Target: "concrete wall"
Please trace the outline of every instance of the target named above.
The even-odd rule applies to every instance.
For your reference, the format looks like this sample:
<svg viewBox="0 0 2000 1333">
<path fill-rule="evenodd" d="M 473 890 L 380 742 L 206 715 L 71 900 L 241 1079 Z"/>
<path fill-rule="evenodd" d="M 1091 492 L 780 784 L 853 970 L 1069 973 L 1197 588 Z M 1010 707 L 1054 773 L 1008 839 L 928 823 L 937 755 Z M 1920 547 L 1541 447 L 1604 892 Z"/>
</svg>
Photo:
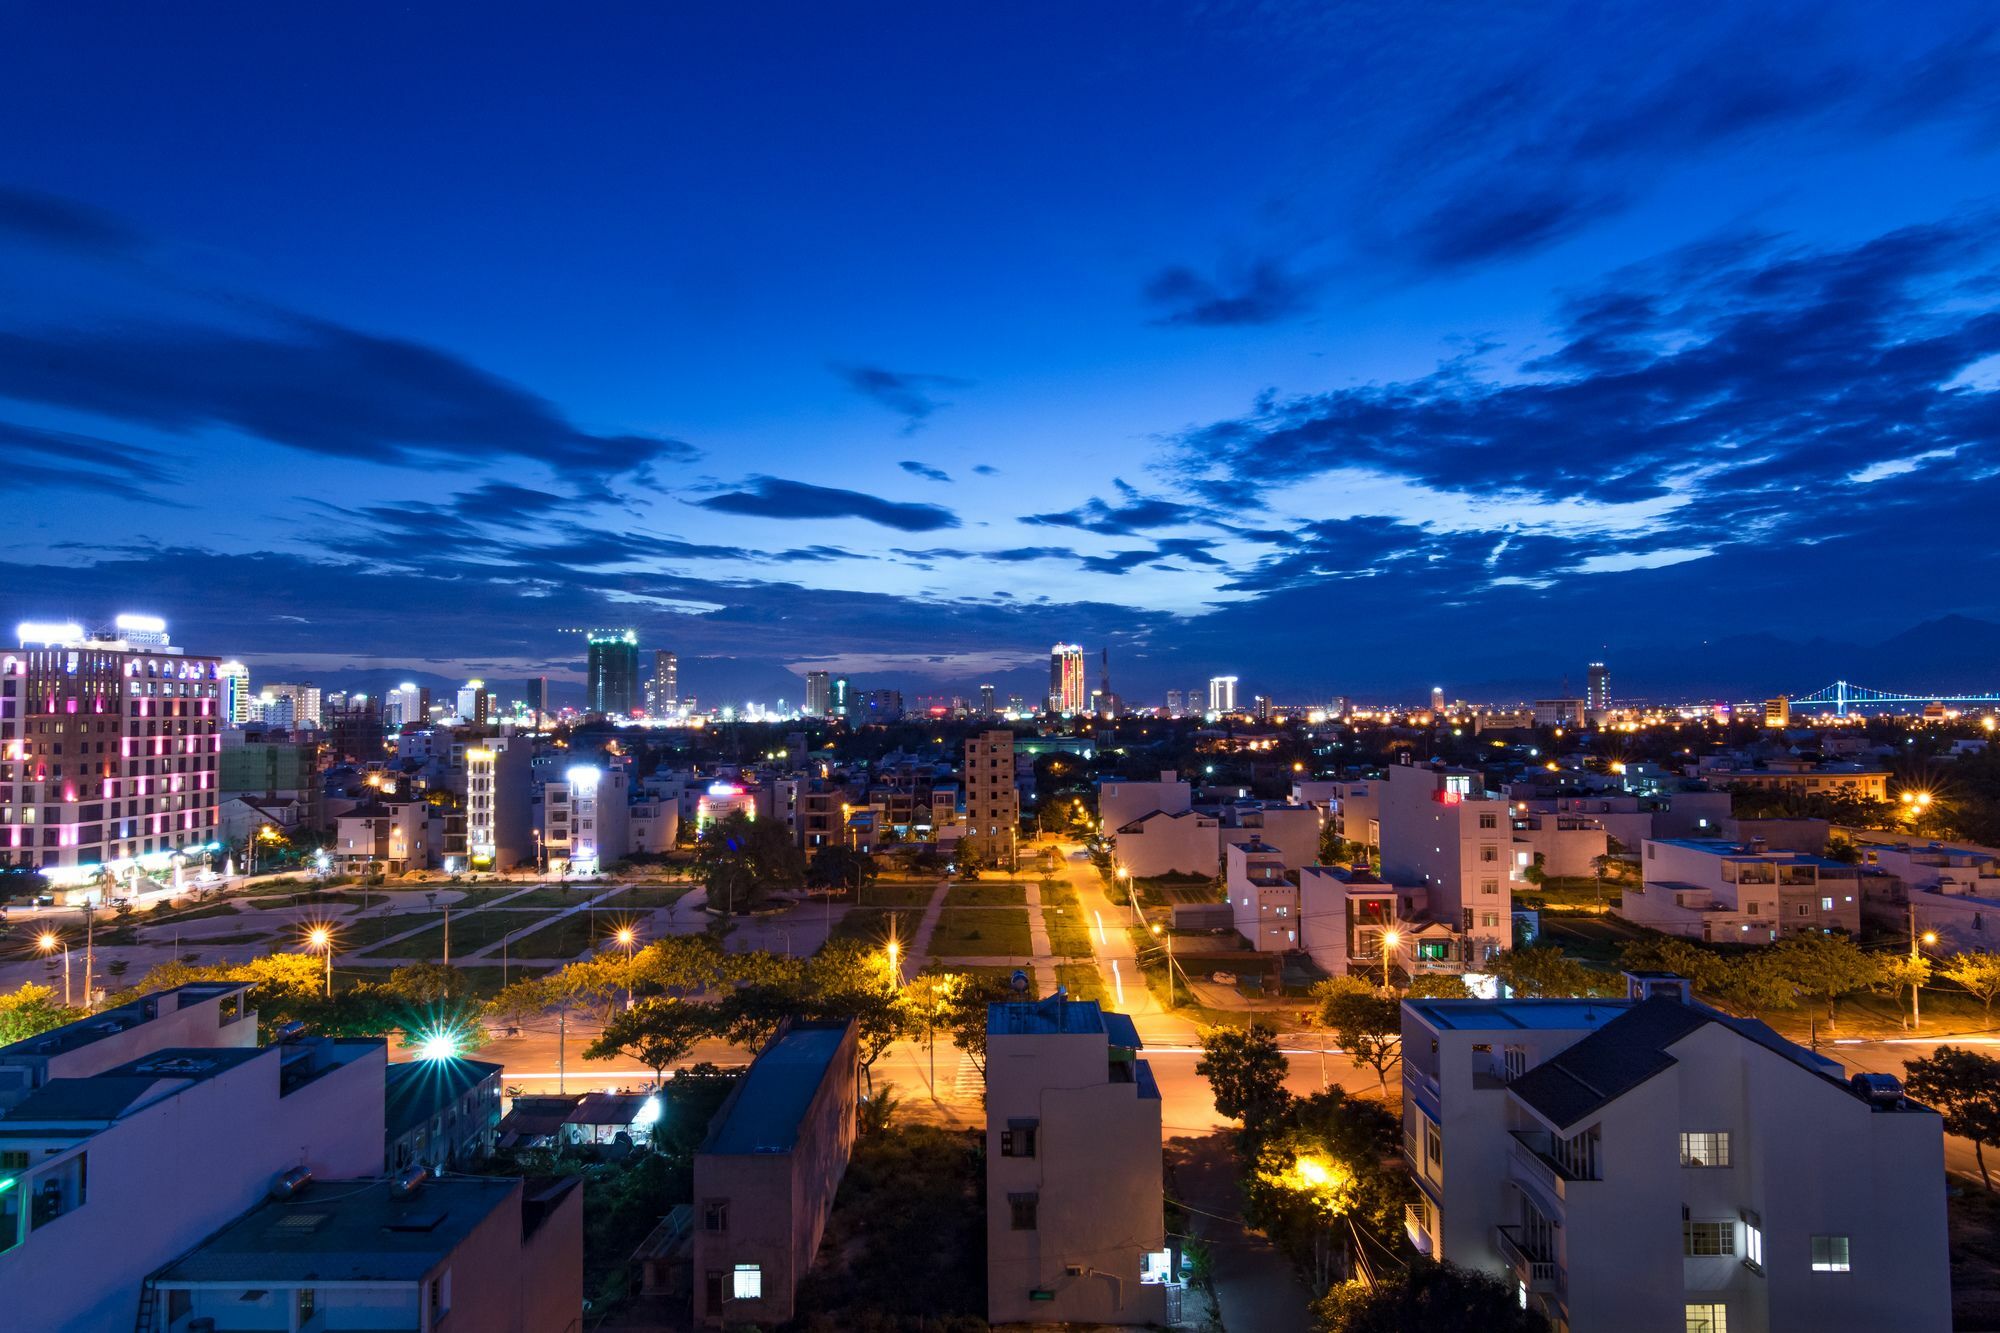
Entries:
<svg viewBox="0 0 2000 1333">
<path fill-rule="evenodd" d="M 1114 858 L 1138 879 L 1167 874 L 1215 876 L 1219 867 L 1220 827 L 1214 817 L 1189 811 L 1178 814 L 1157 814 L 1114 833 Z"/>
<path fill-rule="evenodd" d="M 1191 803 L 1191 787 L 1173 772 L 1162 772 L 1156 781 L 1128 781 L 1120 779 L 1106 779 L 1098 784 L 1098 811 L 1101 828 L 1109 834 L 1155 810 L 1175 814 L 1187 811 Z"/>
</svg>

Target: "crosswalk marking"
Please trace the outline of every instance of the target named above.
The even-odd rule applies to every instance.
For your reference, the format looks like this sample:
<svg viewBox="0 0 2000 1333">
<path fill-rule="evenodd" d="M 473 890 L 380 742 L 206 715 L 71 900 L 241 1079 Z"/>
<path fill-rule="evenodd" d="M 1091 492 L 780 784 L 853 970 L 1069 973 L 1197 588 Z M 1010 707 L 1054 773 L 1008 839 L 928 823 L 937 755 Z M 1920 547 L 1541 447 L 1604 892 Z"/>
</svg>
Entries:
<svg viewBox="0 0 2000 1333">
<path fill-rule="evenodd" d="M 953 1088 L 956 1095 L 968 1097 L 983 1096 L 984 1090 L 984 1078 L 978 1066 L 971 1056 L 962 1054 L 954 1077 Z"/>
</svg>

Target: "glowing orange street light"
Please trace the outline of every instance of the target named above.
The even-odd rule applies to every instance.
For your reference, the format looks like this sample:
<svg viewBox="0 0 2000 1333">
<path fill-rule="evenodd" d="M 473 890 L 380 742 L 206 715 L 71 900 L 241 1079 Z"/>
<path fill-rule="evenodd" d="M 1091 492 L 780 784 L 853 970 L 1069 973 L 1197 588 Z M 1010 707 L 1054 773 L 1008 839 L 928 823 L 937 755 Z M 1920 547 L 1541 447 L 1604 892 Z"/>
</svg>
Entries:
<svg viewBox="0 0 2000 1333">
<path fill-rule="evenodd" d="M 306 933 L 305 942 L 309 949 L 323 952 L 325 957 L 325 994 L 331 998 L 333 944 L 334 938 L 332 928 L 323 924 L 310 927 Z"/>
<path fill-rule="evenodd" d="M 53 931 L 45 930 L 37 937 L 36 946 L 45 955 L 52 954 L 58 947 L 62 947 L 63 959 L 64 993 L 64 1004 L 66 1009 L 72 1006 L 69 961 L 69 950 L 63 946 L 60 937 Z"/>
</svg>

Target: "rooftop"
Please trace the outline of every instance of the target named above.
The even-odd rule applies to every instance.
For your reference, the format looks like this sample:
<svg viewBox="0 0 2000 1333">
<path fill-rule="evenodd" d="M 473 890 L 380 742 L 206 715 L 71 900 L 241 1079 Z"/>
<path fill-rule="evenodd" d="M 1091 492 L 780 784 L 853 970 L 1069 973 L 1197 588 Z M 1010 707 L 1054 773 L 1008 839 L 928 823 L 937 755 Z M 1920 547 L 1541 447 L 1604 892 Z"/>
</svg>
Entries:
<svg viewBox="0 0 2000 1333">
<path fill-rule="evenodd" d="M 385 1122 L 388 1139 L 396 1139 L 438 1114 L 480 1084 L 503 1073 L 504 1065 L 455 1057 L 388 1064 L 385 1073 Z"/>
<path fill-rule="evenodd" d="M 784 1031 L 757 1056 L 744 1080 L 730 1095 L 700 1151 L 720 1155 L 787 1152 L 796 1145 L 800 1122 L 829 1071 L 846 1038 L 849 1024 L 844 1023 L 796 1023 Z"/>
<path fill-rule="evenodd" d="M 416 1282 L 432 1270 L 482 1222 L 523 1188 L 518 1179 L 456 1177 L 426 1181 L 408 1194 L 399 1193 L 392 1182 L 314 1181 L 289 1198 L 264 1203 L 161 1272 L 161 1283 L 255 1283 L 387 1281 Z"/>
<path fill-rule="evenodd" d="M 1467 1031 L 1593 1029 L 1609 1022 L 1630 1006 L 1628 1001 L 1617 999 L 1514 999 L 1495 1001 L 1468 999 L 1422 999 L 1405 1001 L 1405 1007 L 1415 1012 L 1434 1029 Z"/>
<path fill-rule="evenodd" d="M 67 1053 L 123 1031 L 205 1001 L 250 990 L 250 982 L 195 982 L 153 993 L 0 1048 L 0 1060 L 21 1056 L 46 1057 Z"/>
</svg>

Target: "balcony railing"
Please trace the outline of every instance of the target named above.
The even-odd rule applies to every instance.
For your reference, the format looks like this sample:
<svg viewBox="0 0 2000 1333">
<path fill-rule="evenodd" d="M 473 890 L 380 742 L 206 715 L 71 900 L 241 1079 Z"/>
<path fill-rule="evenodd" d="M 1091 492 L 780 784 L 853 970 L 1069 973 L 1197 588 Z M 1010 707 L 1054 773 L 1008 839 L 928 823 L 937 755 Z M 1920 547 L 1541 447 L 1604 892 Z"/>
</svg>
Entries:
<svg viewBox="0 0 2000 1333">
<path fill-rule="evenodd" d="M 1435 1242 L 1427 1227 L 1427 1208 L 1421 1204 L 1405 1204 L 1405 1221 L 1406 1233 L 1415 1249 L 1421 1254 L 1432 1255 L 1435 1250 Z"/>
<path fill-rule="evenodd" d="M 1535 1254 L 1528 1246 L 1520 1226 L 1500 1225 L 1495 1227 L 1495 1245 L 1531 1292 L 1539 1294 L 1559 1294 L 1563 1285 L 1562 1267 L 1551 1256 Z"/>
</svg>

